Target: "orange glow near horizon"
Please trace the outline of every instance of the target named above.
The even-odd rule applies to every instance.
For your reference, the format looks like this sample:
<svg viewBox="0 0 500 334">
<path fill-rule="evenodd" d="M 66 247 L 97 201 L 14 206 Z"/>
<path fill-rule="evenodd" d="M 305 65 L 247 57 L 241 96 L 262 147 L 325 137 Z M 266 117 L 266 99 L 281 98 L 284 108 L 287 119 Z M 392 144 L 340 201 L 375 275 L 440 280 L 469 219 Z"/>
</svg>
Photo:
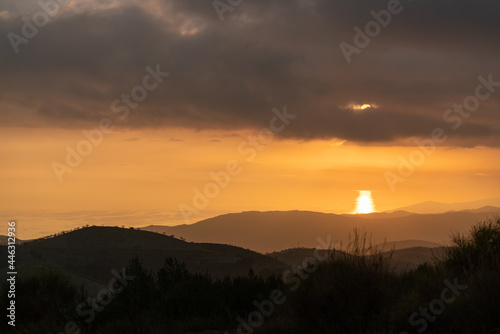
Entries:
<svg viewBox="0 0 500 334">
<path fill-rule="evenodd" d="M 154 210 L 178 216 L 180 203 L 192 206 L 195 189 L 201 190 L 214 179 L 209 175 L 224 170 L 228 161 L 237 160 L 243 172 L 231 178 L 230 183 L 209 200 L 206 206 L 191 217 L 189 224 L 222 213 L 246 211 L 303 210 L 341 214 L 352 212 L 356 189 L 369 189 L 376 193 L 376 210 L 380 212 L 391 210 L 429 200 L 441 202 L 461 202 L 498 197 L 498 181 L 500 177 L 500 150 L 496 148 L 439 148 L 392 192 L 383 176 L 385 171 L 398 172 L 398 156 L 406 157 L 416 148 L 401 146 L 363 146 L 348 142 L 336 145 L 340 140 L 274 140 L 255 154 L 255 159 L 248 161 L 249 155 L 239 153 L 237 147 L 253 132 L 249 130 L 233 131 L 192 131 L 180 129 L 131 131 L 118 129 L 109 135 L 70 173 L 64 174 L 64 182 L 59 183 L 51 166 L 53 161 L 65 162 L 66 146 L 74 147 L 84 138 L 80 129 L 10 129 L 0 132 L 0 140 L 10 145 L 0 146 L 0 182 L 6 190 L 0 193 L 1 210 L 10 212 L 44 210 L 51 212 L 118 210 Z M 164 218 L 163 224 L 183 224 L 182 219 Z M 20 214 L 10 219 L 24 220 Z"/>
</svg>

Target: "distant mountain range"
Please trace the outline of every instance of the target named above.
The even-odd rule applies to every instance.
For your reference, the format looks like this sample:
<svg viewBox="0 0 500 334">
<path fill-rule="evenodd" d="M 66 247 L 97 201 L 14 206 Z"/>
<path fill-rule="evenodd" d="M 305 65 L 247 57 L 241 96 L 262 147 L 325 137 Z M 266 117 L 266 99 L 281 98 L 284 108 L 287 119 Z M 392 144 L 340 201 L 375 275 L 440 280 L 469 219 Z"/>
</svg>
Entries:
<svg viewBox="0 0 500 334">
<path fill-rule="evenodd" d="M 297 211 L 247 212 L 232 214 L 227 214 L 204 220 L 191 225 L 165 226 L 152 225 L 141 229 L 181 237 L 193 242 L 204 242 L 230 244 L 258 251 L 263 253 L 272 252 L 294 247 L 321 248 L 317 240 L 318 236 L 324 240 L 330 235 L 333 246 L 347 245 L 355 227 L 370 234 L 372 243 L 379 244 L 385 241 L 416 240 L 440 244 L 444 244 L 450 241 L 453 234 L 467 232 L 469 228 L 477 223 L 500 213 L 500 207 L 486 207 L 479 209 L 465 211 L 436 214 L 415 214 L 399 210 L 391 213 L 377 213 L 365 215 L 341 215 L 304 211 Z"/>
<path fill-rule="evenodd" d="M 142 260 L 145 268 L 155 271 L 162 266 L 166 257 L 173 257 L 186 264 L 191 272 L 207 272 L 216 277 L 227 275 L 246 275 L 251 267 L 257 274 L 281 273 L 291 265 L 300 263 L 314 252 L 314 248 L 325 249 L 330 247 L 345 249 L 355 229 L 366 235 L 380 251 L 393 251 L 393 263 L 397 269 L 413 268 L 440 255 L 453 234 L 467 232 L 471 226 L 500 214 L 500 207 L 491 205 L 477 206 L 486 202 L 491 203 L 493 199 L 460 204 L 471 209 L 434 214 L 415 214 L 409 210 L 452 209 L 456 205 L 430 202 L 419 204 L 391 212 L 375 213 L 363 215 L 342 215 L 305 211 L 282 211 L 260 212 L 254 211 L 221 215 L 190 225 L 166 226 L 151 225 L 140 229 L 111 227 L 88 227 L 58 234 L 54 237 L 18 242 L 16 259 L 20 272 L 45 267 L 55 267 L 66 272 L 88 287 L 97 287 L 109 280 L 110 270 L 125 267 L 130 259 L 136 256 Z M 7 273 L 6 262 L 0 264 L 0 270 Z M 0 246 L 6 259 L 7 246 Z M 0 239 L 0 244 L 5 244 L 6 239 L 3 235 Z"/>
<path fill-rule="evenodd" d="M 173 257 L 186 264 L 188 269 L 193 272 L 209 273 L 214 277 L 246 275 L 251 267 L 257 273 L 265 276 L 272 273 L 281 274 L 293 264 L 300 264 L 307 257 L 312 255 L 315 248 L 326 250 L 330 247 L 345 249 L 355 228 L 366 232 L 377 249 L 384 252 L 393 252 L 393 266 L 399 270 L 414 268 L 424 262 L 432 261 L 443 252 L 443 245 L 448 242 L 453 233 L 468 231 L 470 227 L 500 212 L 500 207 L 484 207 L 479 209 L 438 214 L 414 214 L 402 211 L 361 215 L 340 215 L 303 211 L 246 212 L 222 215 L 190 225 L 169 226 L 149 226 L 142 229 L 92 226 L 58 234 L 57 236 L 22 242 L 17 246 L 16 259 L 20 272 L 50 267 L 59 268 L 90 289 L 97 289 L 108 280 L 112 269 L 118 270 L 127 265 L 129 260 L 136 256 L 141 259 L 145 268 L 154 271 L 159 269 L 167 257 Z M 7 272 L 7 262 L 0 264 L 0 270 Z M 6 258 L 7 246 L 0 246 Z"/>
<path fill-rule="evenodd" d="M 409 206 L 396 209 L 390 212 L 405 211 L 415 213 L 424 214 L 428 214 L 443 213 L 453 211 L 475 210 L 480 209 L 486 207 L 490 208 L 495 208 L 497 212 L 500 211 L 500 197 L 498 198 L 494 198 L 472 201 L 468 202 L 454 203 L 443 203 L 430 201 L 424 202 Z"/>
</svg>

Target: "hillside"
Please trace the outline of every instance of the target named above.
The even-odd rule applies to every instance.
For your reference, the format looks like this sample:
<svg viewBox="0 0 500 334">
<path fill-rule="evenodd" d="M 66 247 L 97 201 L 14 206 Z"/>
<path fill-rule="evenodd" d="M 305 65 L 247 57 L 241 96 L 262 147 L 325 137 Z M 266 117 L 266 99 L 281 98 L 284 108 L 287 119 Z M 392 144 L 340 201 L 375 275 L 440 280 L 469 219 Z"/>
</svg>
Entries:
<svg viewBox="0 0 500 334">
<path fill-rule="evenodd" d="M 142 228 L 143 230 L 183 237 L 189 241 L 231 244 L 265 253 L 296 247 L 317 248 L 325 248 L 329 246 L 318 244 L 317 237 L 326 240 L 329 235 L 333 244 L 338 248 L 341 244 L 346 245 L 354 228 L 358 228 L 369 233 L 373 244 L 403 240 L 419 240 L 433 243 L 444 244 L 449 241 L 452 234 L 467 230 L 476 223 L 494 216 L 496 212 L 452 212 L 441 214 L 435 214 L 421 215 L 417 214 L 403 215 L 398 214 L 394 217 L 388 218 L 365 218 L 365 215 L 341 215 L 302 211 L 287 211 L 257 212 L 253 211 L 234 214 L 228 214 L 204 220 L 191 225 L 165 226 L 152 225 Z"/>
<path fill-rule="evenodd" d="M 256 272 L 265 275 L 274 272 L 281 272 L 285 265 L 267 256 L 242 248 L 226 245 L 198 244 L 184 241 L 152 232 L 112 227 L 89 227 L 62 234 L 49 239 L 39 239 L 17 247 L 16 259 L 20 270 L 41 267 L 57 267 L 75 276 L 104 284 L 109 278 L 111 269 L 118 270 L 125 266 L 132 257 L 138 256 L 143 262 L 145 268 L 155 271 L 163 265 L 165 258 L 174 257 L 181 261 L 186 263 L 188 269 L 193 272 L 208 272 L 215 276 L 234 275 L 246 275 L 251 267 Z M 7 249 L 3 246 L 3 253 Z"/>
<path fill-rule="evenodd" d="M 437 244 L 414 241 L 407 241 L 395 243 L 399 248 L 391 249 L 390 245 L 388 245 L 384 248 L 379 248 L 379 250 L 386 249 L 384 256 L 390 256 L 391 260 L 391 265 L 397 272 L 416 269 L 420 265 L 426 262 L 429 263 L 433 263 L 437 258 L 441 258 L 444 254 L 444 247 L 441 247 Z M 271 253 L 267 255 L 289 265 L 301 265 L 306 257 L 314 257 L 315 250 L 311 248 L 294 248 Z M 318 250 L 320 255 L 326 254 L 327 250 Z M 419 244 L 426 244 L 433 247 L 419 246 L 410 246 L 413 245 L 418 245 Z M 404 248 L 405 244 L 410 247 Z"/>
<path fill-rule="evenodd" d="M 268 254 L 267 255 L 281 262 L 285 263 L 290 266 L 295 265 L 302 265 L 304 259 L 310 257 L 314 257 L 315 249 L 311 248 L 292 248 L 277 252 L 273 252 Z M 332 251 L 328 250 L 317 250 L 318 254 L 322 257 L 328 254 L 332 254 Z"/>
<path fill-rule="evenodd" d="M 432 248 L 426 247 L 413 247 L 409 248 L 401 249 L 392 251 L 391 259 L 391 263 L 396 271 L 415 270 L 420 264 L 426 263 L 433 264 L 438 260 L 443 258 L 445 254 L 445 247 L 436 247 Z"/>
<path fill-rule="evenodd" d="M 443 245 L 442 244 L 431 242 L 424 241 L 420 240 L 403 240 L 401 241 L 387 242 L 385 243 L 374 245 L 375 248 L 386 251 L 397 250 L 412 248 L 418 247 L 429 248 L 433 248 L 440 247 Z"/>
<path fill-rule="evenodd" d="M 355 215 L 360 218 L 371 219 L 385 219 L 398 218 L 416 214 L 411 212 L 400 210 L 396 211 L 388 212 L 374 212 L 369 214 Z M 344 214 L 344 216 L 353 216 L 353 214 Z"/>
<path fill-rule="evenodd" d="M 191 225 L 182 225 L 170 227 L 166 226 L 149 226 L 141 229 L 144 230 L 184 237 L 187 241 L 219 243 L 229 243 L 261 252 L 271 252 L 300 246 L 312 248 L 321 248 L 317 241 L 318 237 L 325 239 L 332 235 L 332 242 L 336 242 L 335 238 L 351 231 L 352 227 L 364 223 L 364 219 L 354 216 L 347 216 L 304 211 L 283 211 L 262 212 L 252 211 L 247 212 L 223 215 L 201 221 Z"/>
</svg>

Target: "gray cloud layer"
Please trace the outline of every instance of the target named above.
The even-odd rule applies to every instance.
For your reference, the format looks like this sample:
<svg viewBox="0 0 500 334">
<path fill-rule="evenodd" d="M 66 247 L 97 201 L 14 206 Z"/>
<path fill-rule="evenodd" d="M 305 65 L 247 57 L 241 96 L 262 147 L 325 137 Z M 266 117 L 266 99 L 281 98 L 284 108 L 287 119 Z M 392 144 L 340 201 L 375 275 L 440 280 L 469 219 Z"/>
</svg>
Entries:
<svg viewBox="0 0 500 334">
<path fill-rule="evenodd" d="M 170 77 L 147 97 L 120 125 L 128 128 L 177 126 L 196 129 L 235 129 L 266 126 L 272 115 L 270 109 L 287 105 L 289 111 L 300 115 L 281 136 L 301 139 L 340 138 L 363 143 L 388 143 L 411 137 L 428 137 L 435 127 L 443 127 L 459 146 L 500 146 L 500 89 L 455 131 L 442 118 L 445 111 L 475 91 L 478 76 L 491 74 L 500 82 L 500 46 L 498 42 L 500 3 L 496 0 L 436 0 L 402 1 L 403 11 L 365 48 L 348 65 L 339 47 L 341 41 L 353 44 L 355 25 L 363 28 L 372 18 L 369 11 L 387 9 L 387 1 L 246 0 L 232 12 L 225 12 L 225 21 L 221 23 L 211 1 L 183 1 L 166 0 L 146 5 L 124 2 L 119 6 L 102 6 L 84 10 L 61 7 L 60 13 L 15 54 L 6 35 L 10 32 L 21 33 L 21 17 L 12 8 L 8 17 L 0 17 L 0 64 L 0 121 L 3 126 L 70 127 L 94 127 L 103 116 L 117 117 L 110 110 L 111 102 L 142 82 L 146 66 L 161 65 L 162 70 L 170 72 Z M 352 104 L 374 103 L 379 108 L 356 112 L 345 107 Z"/>
</svg>

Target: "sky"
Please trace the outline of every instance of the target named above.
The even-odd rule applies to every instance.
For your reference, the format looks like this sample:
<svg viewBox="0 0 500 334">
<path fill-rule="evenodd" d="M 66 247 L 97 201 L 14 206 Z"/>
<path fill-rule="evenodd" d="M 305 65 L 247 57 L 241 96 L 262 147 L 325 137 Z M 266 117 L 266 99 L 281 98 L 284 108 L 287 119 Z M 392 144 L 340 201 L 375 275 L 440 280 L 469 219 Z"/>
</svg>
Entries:
<svg viewBox="0 0 500 334">
<path fill-rule="evenodd" d="M 144 221 L 167 224 L 192 223 L 219 213 L 258 210 L 307 210 L 338 213 L 353 212 L 360 190 L 371 190 L 375 211 L 389 210 L 423 201 L 462 202 L 498 196 L 500 180 L 500 85 L 498 0 L 341 1 L 301 0 L 179 1 L 172 0 L 120 1 L 94 0 L 6 0 L 0 3 L 0 158 L 0 213 L 6 219 L 26 220 L 28 227 L 41 233 L 54 229 L 54 216 L 63 221 L 110 223 L 110 216 L 128 224 L 140 225 Z"/>
</svg>

